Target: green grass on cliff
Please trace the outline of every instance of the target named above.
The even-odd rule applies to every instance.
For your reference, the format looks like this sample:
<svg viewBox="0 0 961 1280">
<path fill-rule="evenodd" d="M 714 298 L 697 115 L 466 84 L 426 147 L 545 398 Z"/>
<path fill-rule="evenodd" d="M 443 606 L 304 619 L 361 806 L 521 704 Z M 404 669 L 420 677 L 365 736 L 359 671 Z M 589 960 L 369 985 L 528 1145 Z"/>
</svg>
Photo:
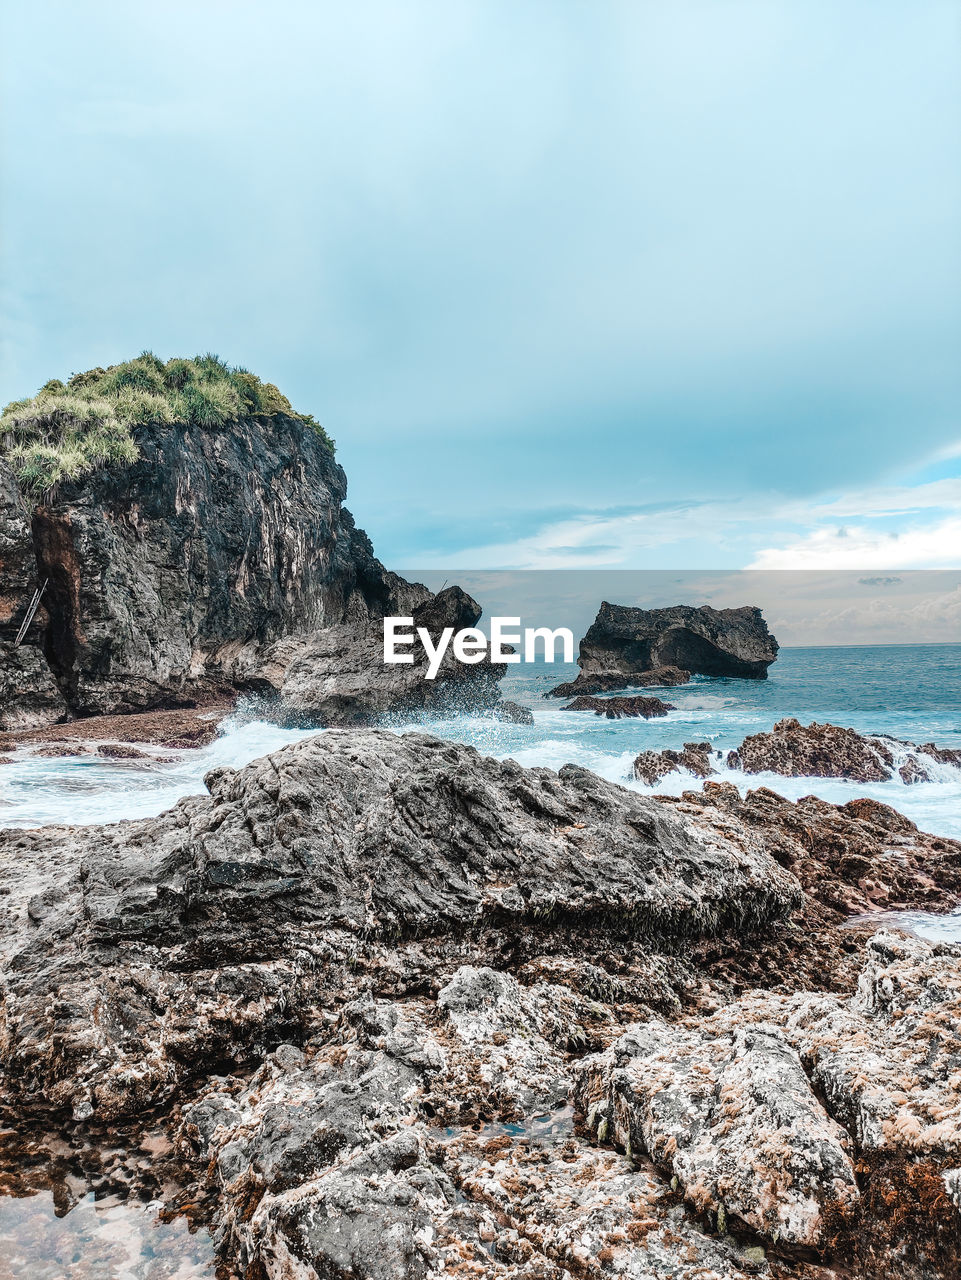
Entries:
<svg viewBox="0 0 961 1280">
<path fill-rule="evenodd" d="M 214 355 L 171 359 L 165 363 L 149 351 L 137 358 L 106 369 L 99 368 L 71 376 L 67 382 L 49 380 L 32 399 L 9 403 L 0 418 L 0 450 L 15 472 L 22 487 L 35 494 L 46 493 L 62 480 L 73 479 L 113 463 L 131 463 L 139 456 L 132 430 L 140 423 L 181 423 L 200 428 L 217 428 L 241 417 L 283 414 L 302 419 L 333 452 L 334 443 L 311 415 L 297 414 L 281 391 L 242 368 L 231 367 Z"/>
</svg>

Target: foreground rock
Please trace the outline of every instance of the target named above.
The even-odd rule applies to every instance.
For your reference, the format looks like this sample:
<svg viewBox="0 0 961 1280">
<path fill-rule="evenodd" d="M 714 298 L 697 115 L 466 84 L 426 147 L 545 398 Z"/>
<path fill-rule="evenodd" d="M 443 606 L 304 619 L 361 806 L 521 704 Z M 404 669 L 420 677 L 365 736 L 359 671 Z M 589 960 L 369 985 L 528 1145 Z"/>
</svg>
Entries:
<svg viewBox="0 0 961 1280">
<path fill-rule="evenodd" d="M 673 704 L 663 702 L 660 698 L 639 696 L 604 698 L 581 695 L 562 710 L 588 710 L 611 719 L 618 719 L 626 717 L 655 718 L 666 716 L 669 711 L 677 709 Z"/>
<path fill-rule="evenodd" d="M 440 1280 L 452 1275 L 528 1280 L 738 1280 L 761 1273 L 774 1279 L 957 1280 L 959 1212 L 952 1196 L 961 1159 L 961 949 L 834 930 L 849 901 L 917 905 L 961 882 L 961 844 L 929 837 L 871 800 L 839 807 L 714 784 L 668 802 L 611 785 L 580 769 L 528 770 L 425 735 L 330 730 L 236 771 L 214 770 L 207 789 L 158 818 L 109 826 L 0 833 L 1 1105 L 75 1134 L 159 1113 L 168 1119 L 185 1169 L 174 1207 L 203 1211 L 234 1274 L 276 1280 Z"/>
<path fill-rule="evenodd" d="M 938 765 L 946 765 L 961 768 L 961 750 L 939 749 L 933 743 L 920 746 L 888 737 L 863 735 L 852 729 L 813 722 L 807 727 L 791 717 L 777 722 L 771 732 L 748 736 L 737 750 L 728 754 L 728 765 L 748 773 L 774 772 L 786 776 L 837 777 L 864 782 L 883 782 L 897 776 L 905 783 L 931 780 L 939 774 Z"/>
<path fill-rule="evenodd" d="M 603 602 L 595 619 L 580 644 L 578 662 L 581 672 L 572 685 L 562 685 L 552 692 L 558 696 L 627 687 L 655 674 L 663 682 L 665 669 L 683 676 L 690 673 L 757 679 L 766 678 L 768 668 L 776 659 L 779 645 L 769 631 L 760 610 L 754 607 L 716 610 L 708 606 L 698 607 L 679 605 L 668 608 L 647 610 Z"/>
<path fill-rule="evenodd" d="M 5 866 L 34 865 L 56 846 L 57 882 L 45 886 L 13 870 L 6 904 L 10 953 L 2 1063 L 26 1094 L 40 1094 L 79 1113 L 118 1114 L 168 1096 L 182 1077 L 304 1017 L 304 1008 L 322 1002 L 326 971 L 344 963 L 356 939 L 530 927 L 543 920 L 630 937 L 673 938 L 755 929 L 787 914 L 801 902 L 798 885 L 739 824 L 710 811 L 698 823 L 570 765 L 557 774 L 481 757 L 471 749 L 426 736 L 336 731 L 293 745 L 240 771 L 216 770 L 207 776 L 210 797 L 187 799 L 162 817 L 108 827 L 1 833 Z"/>
</svg>

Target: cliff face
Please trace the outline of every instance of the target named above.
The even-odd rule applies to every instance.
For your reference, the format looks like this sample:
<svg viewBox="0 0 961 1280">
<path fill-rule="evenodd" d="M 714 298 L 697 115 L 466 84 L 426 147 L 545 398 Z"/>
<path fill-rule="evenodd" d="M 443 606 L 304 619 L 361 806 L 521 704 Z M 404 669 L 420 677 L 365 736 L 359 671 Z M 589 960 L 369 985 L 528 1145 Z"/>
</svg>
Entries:
<svg viewBox="0 0 961 1280">
<path fill-rule="evenodd" d="M 136 427 L 139 460 L 59 484 L 53 494 L 28 511 L 6 470 L 0 551 L 0 592 L 3 598 L 0 639 L 11 640 L 35 585 L 48 579 L 43 606 L 16 658 L 38 667 L 27 679 L 37 703 L 32 723 L 47 722 L 68 711 L 82 715 L 132 711 L 187 702 L 242 681 L 263 648 L 282 636 L 408 609 L 429 594 L 386 572 L 344 506 L 347 477 L 320 436 L 296 416 L 277 414 L 267 418 L 241 418 L 217 429 L 173 424 Z M 23 701 L 8 677 L 0 689 L 0 724 L 23 725 Z"/>
</svg>

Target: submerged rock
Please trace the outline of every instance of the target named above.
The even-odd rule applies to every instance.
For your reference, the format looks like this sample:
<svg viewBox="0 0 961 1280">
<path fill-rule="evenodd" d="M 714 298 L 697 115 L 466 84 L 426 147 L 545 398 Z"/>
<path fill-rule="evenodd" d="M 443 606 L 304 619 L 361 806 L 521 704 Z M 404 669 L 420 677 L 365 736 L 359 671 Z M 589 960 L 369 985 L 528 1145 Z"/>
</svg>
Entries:
<svg viewBox="0 0 961 1280">
<path fill-rule="evenodd" d="M 666 716 L 669 711 L 677 709 L 673 704 L 667 703 L 658 698 L 639 696 L 603 698 L 588 696 L 580 696 L 561 710 L 589 710 L 610 719 L 618 719 L 626 717 L 656 718 Z"/>
<path fill-rule="evenodd" d="M 551 692 L 558 697 L 621 688 L 644 682 L 646 676 L 664 683 L 682 683 L 692 672 L 706 675 L 763 679 L 777 656 L 778 645 L 757 607 L 716 610 L 710 607 L 677 606 L 647 610 L 604 602 L 580 644 L 578 662 L 580 673 L 576 680 Z"/>
</svg>

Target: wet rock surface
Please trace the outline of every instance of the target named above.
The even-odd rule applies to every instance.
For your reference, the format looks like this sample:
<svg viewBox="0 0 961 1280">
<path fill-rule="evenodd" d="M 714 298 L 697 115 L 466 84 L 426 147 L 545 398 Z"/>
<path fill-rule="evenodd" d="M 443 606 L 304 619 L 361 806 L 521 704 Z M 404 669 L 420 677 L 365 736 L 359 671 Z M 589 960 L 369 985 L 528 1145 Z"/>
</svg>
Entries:
<svg viewBox="0 0 961 1280">
<path fill-rule="evenodd" d="M 750 606 L 721 610 L 683 605 L 647 610 L 604 602 L 580 644 L 577 662 L 581 672 L 575 681 L 552 691 L 558 697 L 622 688 L 642 682 L 645 676 L 663 683 L 682 683 L 693 673 L 715 676 L 762 679 L 777 656 L 778 646 L 759 609 Z"/>
<path fill-rule="evenodd" d="M 254 687 L 271 689 L 278 697 L 277 715 L 297 724 L 337 725 L 370 723 L 390 713 L 407 714 L 420 711 L 467 712 L 495 707 L 500 697 L 499 683 L 508 668 L 503 664 L 493 664 L 486 656 L 483 662 L 471 665 L 458 662 L 449 646 L 434 677 L 427 679 L 429 656 L 419 637 L 406 651 L 414 660 L 407 664 L 385 664 L 382 619 L 376 618 L 364 623 L 333 627 L 316 633 L 299 645 L 287 639 L 266 654 L 261 672 L 252 672 L 247 679 Z M 445 628 L 457 630 L 476 626 L 482 614 L 481 605 L 456 585 L 445 589 L 412 609 L 413 629 L 425 628 L 436 645 Z"/>
<path fill-rule="evenodd" d="M 658 698 L 639 696 L 605 698 L 589 696 L 579 696 L 562 710 L 592 711 L 597 715 L 612 719 L 618 719 L 627 717 L 652 718 L 664 717 L 669 711 L 676 709 L 673 704 L 667 703 Z"/>
<path fill-rule="evenodd" d="M 852 729 L 814 722 L 806 727 L 793 717 L 776 722 L 771 732 L 748 736 L 737 750 L 728 754 L 728 765 L 748 773 L 774 772 L 786 776 L 837 777 L 864 782 L 882 782 L 898 776 L 907 784 L 935 779 L 938 765 L 961 767 L 961 750 L 937 748 L 933 743 L 920 746 L 888 737 L 864 735 Z"/>
<path fill-rule="evenodd" d="M 621 689 L 627 687 L 674 687 L 688 683 L 692 677 L 690 672 L 671 666 L 632 674 L 630 680 L 626 680 L 623 672 L 600 673 L 586 678 L 582 672 L 575 681 L 559 684 L 543 696 L 547 697 L 572 697 L 580 695 L 592 695 Z"/>
<path fill-rule="evenodd" d="M 640 753 L 633 761 L 633 775 L 651 786 L 670 773 L 686 771 L 698 778 L 708 778 L 716 772 L 712 762 L 714 750 L 710 742 L 685 743 L 681 751 L 667 749 L 657 752 L 648 750 Z"/>
<path fill-rule="evenodd" d="M 163 1192 L 170 1211 L 203 1212 L 229 1273 L 247 1280 L 434 1280 L 455 1275 L 535 1280 L 710 1278 L 958 1280 L 956 1172 L 961 1162 L 961 950 L 882 933 L 870 939 L 835 928 L 853 902 L 917 904 L 958 884 L 961 846 L 926 836 L 886 807 L 866 800 L 839 807 L 714 784 L 674 800 L 640 796 L 578 769 L 528 770 L 425 735 L 331 730 L 243 768 L 208 774 L 209 796 L 190 798 L 159 818 L 95 828 L 53 828 L 0 835 L 3 1096 L 20 1116 L 97 1132 L 160 1116 L 175 1147 L 179 1185 Z"/>
</svg>

